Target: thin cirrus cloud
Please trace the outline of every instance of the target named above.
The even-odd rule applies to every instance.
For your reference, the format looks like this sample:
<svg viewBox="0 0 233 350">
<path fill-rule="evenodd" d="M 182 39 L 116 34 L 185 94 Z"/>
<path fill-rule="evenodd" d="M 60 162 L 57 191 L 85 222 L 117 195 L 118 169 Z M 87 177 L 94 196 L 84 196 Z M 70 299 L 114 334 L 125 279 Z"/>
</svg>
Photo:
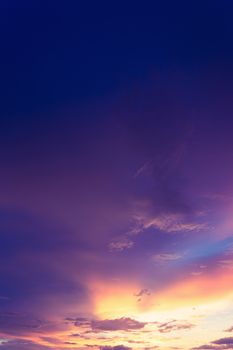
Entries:
<svg viewBox="0 0 233 350">
<path fill-rule="evenodd" d="M 180 259 L 184 256 L 183 255 L 176 253 L 160 253 L 162 254 L 157 254 L 152 256 L 152 260 L 156 262 L 164 262 L 175 261 Z"/>
<path fill-rule="evenodd" d="M 187 232 L 198 231 L 196 232 L 206 229 L 208 227 L 206 223 L 201 223 L 189 222 L 187 218 L 183 215 L 177 214 L 163 214 L 159 216 L 154 218 L 145 218 L 141 217 L 137 218 L 140 223 L 142 223 L 142 225 L 143 229 L 154 228 L 168 233 L 183 232 Z"/>
<path fill-rule="evenodd" d="M 133 226 L 126 234 L 119 237 L 114 238 L 109 244 L 109 251 L 118 251 L 120 252 L 126 249 L 130 249 L 134 246 L 134 242 L 135 236 L 142 234 L 146 234 L 147 230 L 155 230 L 155 232 L 158 230 L 165 233 L 171 233 L 175 234 L 179 233 L 181 234 L 190 232 L 190 234 L 195 233 L 206 231 L 209 231 L 209 226 L 207 222 L 197 222 L 195 217 L 191 219 L 182 214 L 160 214 L 155 217 L 150 217 L 145 212 L 145 215 L 140 214 L 134 215 L 133 222 L 134 222 Z"/>
<path fill-rule="evenodd" d="M 113 241 L 109 243 L 109 250 L 112 251 L 116 251 L 120 252 L 126 249 L 129 249 L 133 247 L 134 243 L 132 240 L 125 236 L 120 236 L 122 237 L 116 237 Z"/>
</svg>

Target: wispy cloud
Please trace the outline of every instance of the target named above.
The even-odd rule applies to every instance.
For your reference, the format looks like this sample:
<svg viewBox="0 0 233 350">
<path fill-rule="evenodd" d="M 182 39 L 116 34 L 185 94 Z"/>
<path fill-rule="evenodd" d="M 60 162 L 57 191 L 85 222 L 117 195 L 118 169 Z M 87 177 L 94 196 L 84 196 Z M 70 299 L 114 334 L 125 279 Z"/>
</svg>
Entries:
<svg viewBox="0 0 233 350">
<path fill-rule="evenodd" d="M 192 328 L 196 325 L 190 323 L 186 321 L 179 321 L 173 320 L 171 321 L 159 324 L 158 327 L 158 331 L 162 333 L 167 333 L 175 331 L 183 330 L 187 330 Z"/>
<path fill-rule="evenodd" d="M 152 256 L 152 260 L 156 262 L 162 262 L 173 261 L 181 259 L 183 256 L 182 254 L 174 253 L 160 253 L 162 254 L 157 254 Z"/>
<path fill-rule="evenodd" d="M 181 232 L 186 232 L 199 231 L 204 229 L 208 226 L 204 223 L 198 223 L 190 221 L 184 215 L 176 214 L 163 214 L 154 217 L 148 218 L 141 218 L 140 220 L 141 222 L 142 220 L 144 229 L 153 228 L 158 229 L 162 231 L 170 233 Z"/>
<path fill-rule="evenodd" d="M 120 252 L 126 249 L 129 249 L 133 247 L 134 243 L 134 242 L 127 237 L 126 236 L 123 236 L 116 238 L 114 241 L 110 242 L 109 246 L 109 250 L 112 251 L 118 251 Z"/>
</svg>

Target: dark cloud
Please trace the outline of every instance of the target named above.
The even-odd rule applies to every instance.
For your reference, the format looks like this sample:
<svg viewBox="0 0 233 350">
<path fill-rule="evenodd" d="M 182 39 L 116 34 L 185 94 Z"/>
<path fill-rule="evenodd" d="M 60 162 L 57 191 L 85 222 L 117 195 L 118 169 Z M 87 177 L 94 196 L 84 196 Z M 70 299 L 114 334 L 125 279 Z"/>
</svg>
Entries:
<svg viewBox="0 0 233 350">
<path fill-rule="evenodd" d="M 149 290 L 145 288 L 142 289 L 137 293 L 133 295 L 137 297 L 137 301 L 140 302 L 144 296 L 149 296 L 151 294 Z"/>
<path fill-rule="evenodd" d="M 158 327 L 158 331 L 162 333 L 168 333 L 174 331 L 185 330 L 190 329 L 194 327 L 194 325 L 190 323 L 185 321 L 185 322 L 178 321 L 174 320 L 171 321 L 159 324 Z"/>
<path fill-rule="evenodd" d="M 233 337 L 224 337 L 226 338 L 221 338 L 217 340 L 211 342 L 214 344 L 221 345 L 231 345 L 233 348 Z"/>
<path fill-rule="evenodd" d="M 205 344 L 198 347 L 193 348 L 193 350 L 222 350 L 233 349 L 233 337 L 224 337 L 226 338 L 221 338 L 213 341 L 208 344 Z"/>
<path fill-rule="evenodd" d="M 143 289 L 141 289 L 137 294 L 136 292 L 135 296 L 140 297 L 144 296 L 145 295 L 150 295 L 151 294 L 149 290 L 145 288 Z"/>
<path fill-rule="evenodd" d="M 91 322 L 88 318 L 80 317 L 75 318 L 69 317 L 64 320 L 70 322 L 73 324 L 78 327 L 82 326 L 85 327 L 89 327 L 91 323 Z"/>
<path fill-rule="evenodd" d="M 209 344 L 204 344 L 206 345 L 200 345 L 202 346 L 191 348 L 194 350 L 217 350 L 217 349 L 221 350 L 222 349 L 218 346 Z"/>
<path fill-rule="evenodd" d="M 123 318 L 125 317 L 117 319 L 109 320 L 111 319 L 101 320 L 94 320 L 91 322 L 91 326 L 93 330 L 113 331 L 124 330 L 124 331 L 142 329 L 147 324 L 130 318 Z"/>
<path fill-rule="evenodd" d="M 121 330 L 126 331 L 142 329 L 147 323 L 138 321 L 127 317 L 124 317 L 116 319 L 93 320 L 87 319 L 89 318 L 85 318 L 79 317 L 81 318 L 66 318 L 65 320 L 72 323 L 74 325 L 78 327 L 91 328 L 84 333 L 87 333 L 103 331 L 116 331 Z M 72 336 L 79 336 L 79 334 L 75 334 Z"/>
<path fill-rule="evenodd" d="M 100 350 L 133 350 L 131 349 L 133 348 L 122 345 L 118 345 L 116 346 L 102 346 L 101 345 Z"/>
</svg>

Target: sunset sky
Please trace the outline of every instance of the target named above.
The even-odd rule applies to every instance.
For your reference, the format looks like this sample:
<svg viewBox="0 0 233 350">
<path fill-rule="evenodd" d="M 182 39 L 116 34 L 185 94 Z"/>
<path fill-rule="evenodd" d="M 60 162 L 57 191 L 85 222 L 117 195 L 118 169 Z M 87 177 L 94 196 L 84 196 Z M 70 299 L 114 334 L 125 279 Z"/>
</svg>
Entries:
<svg viewBox="0 0 233 350">
<path fill-rule="evenodd" d="M 233 2 L 229 0 L 126 2 L 31 0 L 0 0 L 0 89 L 1 93 L 0 114 L 0 350 L 216 350 L 233 349 Z"/>
</svg>

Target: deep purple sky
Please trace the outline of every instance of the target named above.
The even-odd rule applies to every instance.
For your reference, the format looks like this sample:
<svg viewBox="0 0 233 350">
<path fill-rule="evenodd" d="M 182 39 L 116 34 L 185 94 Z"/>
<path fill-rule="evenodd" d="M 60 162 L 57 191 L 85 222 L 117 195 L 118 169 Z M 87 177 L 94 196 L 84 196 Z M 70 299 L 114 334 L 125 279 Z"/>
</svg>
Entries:
<svg viewBox="0 0 233 350">
<path fill-rule="evenodd" d="M 230 278 L 233 265 L 233 221 L 232 217 L 233 199 L 233 79 L 233 3 L 229 1 L 156 1 L 149 7 L 145 4 L 101 4 L 93 3 L 81 5 L 81 1 L 3 1 L 0 6 L 1 53 L 0 58 L 0 123 L 0 350 L 96 349 L 105 350 L 193 348 L 222 350 L 233 348 L 233 339 L 230 334 L 233 323 L 227 310 L 233 310 L 233 285 Z"/>
</svg>

